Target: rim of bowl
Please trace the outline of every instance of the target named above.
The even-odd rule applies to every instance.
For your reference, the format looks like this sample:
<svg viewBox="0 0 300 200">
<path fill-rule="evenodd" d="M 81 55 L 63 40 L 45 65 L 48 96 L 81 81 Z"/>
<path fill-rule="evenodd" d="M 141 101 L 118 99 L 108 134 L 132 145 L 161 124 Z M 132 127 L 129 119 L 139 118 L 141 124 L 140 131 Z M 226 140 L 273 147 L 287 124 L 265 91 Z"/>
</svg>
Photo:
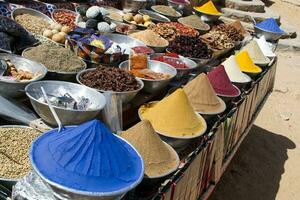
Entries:
<svg viewBox="0 0 300 200">
<path fill-rule="evenodd" d="M 238 91 L 238 94 L 236 95 L 226 95 L 217 93 L 217 96 L 224 97 L 234 98 L 240 96 L 241 95 L 241 91 L 237 86 L 233 85 Z"/>
<path fill-rule="evenodd" d="M 134 188 L 141 182 L 144 177 L 144 165 L 143 160 L 141 156 L 135 148 L 128 142 L 127 141 L 116 134 L 113 134 L 117 137 L 123 141 L 133 149 L 140 159 L 141 161 L 141 166 L 142 172 L 137 180 L 131 185 L 123 189 L 118 190 L 110 192 L 90 192 L 79 190 L 74 189 L 66 187 L 62 185 L 56 183 L 50 180 L 41 174 L 33 161 L 32 163 L 32 147 L 31 145 L 29 156 L 31 161 L 32 167 L 34 170 L 39 176 L 41 178 L 50 185 L 63 190 L 77 194 L 81 195 L 94 196 L 92 197 L 101 196 L 103 197 L 108 196 L 115 196 L 123 194 L 129 191 Z M 58 129 L 56 128 L 57 129 L 52 129 L 51 131 Z M 48 130 L 45 134 L 49 132 Z"/>
<path fill-rule="evenodd" d="M 171 0 L 169 0 L 167 1 L 178 5 L 189 5 L 190 3 L 190 1 L 189 0 L 185 0 L 185 2 L 183 3 L 178 2 Z"/>
<path fill-rule="evenodd" d="M 284 30 L 282 33 L 275 32 L 261 28 L 256 25 L 253 27 L 255 28 L 265 32 L 274 34 L 279 36 L 280 35 L 281 36 L 285 34 Z"/>
<path fill-rule="evenodd" d="M 158 62 L 162 63 L 166 65 L 166 67 L 170 68 L 175 72 L 170 78 L 166 79 L 155 80 L 142 78 L 136 77 L 137 78 L 143 81 L 156 82 L 164 81 L 168 81 L 172 79 L 177 75 L 177 71 L 176 68 L 175 68 L 172 66 L 166 63 L 154 60 L 149 60 L 148 63 L 149 61 L 154 62 Z M 123 63 L 129 62 L 129 60 L 125 60 L 127 61 L 124 61 L 119 64 L 119 69 L 120 67 Z"/>
<path fill-rule="evenodd" d="M 178 18 L 182 17 L 183 14 L 177 10 L 175 11 L 180 15 L 176 16 L 170 15 L 168 13 L 164 13 L 157 10 L 157 8 L 156 10 L 154 6 L 155 6 L 157 5 L 153 5 L 152 7 L 151 5 L 151 8 L 153 11 L 165 16 L 174 18 Z"/>
<path fill-rule="evenodd" d="M 26 128 L 33 129 L 33 128 L 29 126 L 19 125 L 4 125 L 0 126 L 0 128 Z M 20 180 L 24 177 L 20 178 L 15 178 L 11 179 L 7 178 L 4 178 L 0 176 L 0 181 L 15 182 L 21 181 Z M 30 172 L 29 170 L 28 174 Z"/>
<path fill-rule="evenodd" d="M 42 63 L 37 62 L 33 60 L 31 60 L 22 56 L 21 56 L 14 54 L 4 53 L 0 53 L 0 57 L 2 55 L 10 54 L 8 55 L 13 55 L 13 56 L 28 60 L 32 62 L 36 62 L 35 63 L 40 65 L 45 71 L 46 72 L 42 74 L 42 75 L 37 78 L 36 79 L 23 81 L 17 82 L 1 79 L 0 78 L 0 82 L 8 83 L 17 84 L 31 83 L 39 81 L 43 79 L 49 71 Z"/>
<path fill-rule="evenodd" d="M 200 132 L 195 135 L 187 137 L 179 136 L 171 136 L 164 133 L 158 132 L 160 131 L 155 130 L 155 132 L 165 137 L 176 139 L 193 139 L 199 137 L 205 133 L 207 129 L 207 124 L 205 120 L 199 113 L 195 111 L 195 113 L 198 117 L 202 123 L 204 127 L 203 128 Z M 140 120 L 144 120 L 143 119 L 141 112 L 141 106 L 138 110 L 138 115 L 140 119 Z M 146 103 L 148 104 L 155 104 L 159 102 L 160 101 L 152 101 L 150 102 Z"/>
<path fill-rule="evenodd" d="M 218 12 L 221 14 L 211 14 L 196 10 L 194 6 L 193 9 L 194 11 L 199 13 L 203 15 L 207 15 L 213 17 L 220 17 L 224 14 L 218 10 Z"/>
<path fill-rule="evenodd" d="M 171 20 L 167 17 L 161 14 L 150 10 L 144 9 L 140 9 L 138 12 L 139 14 L 144 15 L 149 15 L 149 16 L 151 19 L 152 22 L 153 20 L 156 21 L 163 22 L 161 23 L 171 22 Z M 150 13 L 159 17 L 163 19 L 164 19 L 164 21 L 156 19 L 150 16 L 149 13 Z"/>
<path fill-rule="evenodd" d="M 136 77 L 135 78 L 139 84 L 140 86 L 140 88 L 132 91 L 121 92 L 111 91 L 100 90 L 95 88 L 92 88 L 93 89 L 99 92 L 106 93 L 122 94 L 126 94 L 138 92 L 144 88 L 144 84 L 142 80 L 140 78 Z M 91 68 L 83 70 L 76 75 L 76 79 L 79 84 L 89 88 L 91 88 L 91 87 L 85 85 L 80 81 L 80 77 L 83 73 L 96 70 L 98 68 Z"/>
<path fill-rule="evenodd" d="M 47 72 L 51 73 L 55 73 L 63 75 L 75 75 L 84 70 L 86 70 L 87 66 L 88 65 L 84 62 L 85 61 L 76 55 L 77 58 L 80 59 L 80 60 L 83 65 L 82 66 L 84 67 L 77 72 L 62 72 L 50 70 L 45 66 L 47 68 Z M 29 47 L 25 49 L 22 52 L 22 57 L 27 58 L 25 59 L 29 59 L 24 56 L 24 55 L 26 52 L 34 48 L 35 47 Z M 59 46 L 63 48 L 65 47 Z"/>
<path fill-rule="evenodd" d="M 25 88 L 25 92 L 27 96 L 30 100 L 34 100 L 34 101 L 44 105 L 47 106 L 48 106 L 48 104 L 40 101 L 32 96 L 29 92 L 28 89 L 31 85 L 37 84 L 41 82 L 46 83 L 59 83 L 63 82 L 71 85 L 75 85 L 83 87 L 86 87 L 88 90 L 99 93 L 98 91 L 94 89 L 81 84 L 74 83 L 63 81 L 48 80 L 46 81 L 35 82 L 28 84 Z M 87 110 L 83 111 L 84 110 L 69 109 L 56 106 L 52 105 L 55 109 L 60 110 L 65 110 L 75 112 L 92 112 L 102 110 L 105 106 L 107 102 L 106 103 L 106 99 L 103 94 L 100 93 L 101 96 L 102 94 L 101 98 L 103 98 L 103 105 L 102 105 L 97 108 Z"/>
<path fill-rule="evenodd" d="M 197 111 L 199 114 L 204 115 L 217 115 L 223 113 L 226 109 L 227 108 L 226 104 L 221 98 L 217 96 L 217 97 L 221 103 L 223 107 L 222 111 L 220 112 L 201 112 Z"/>
<path fill-rule="evenodd" d="M 51 23 L 52 22 L 53 24 L 54 20 L 52 18 L 37 10 L 30 8 L 17 8 L 11 12 L 11 17 L 14 21 L 15 19 L 15 12 L 19 10 L 29 10 L 40 14 L 49 21 L 52 21 L 48 23 Z"/>
</svg>

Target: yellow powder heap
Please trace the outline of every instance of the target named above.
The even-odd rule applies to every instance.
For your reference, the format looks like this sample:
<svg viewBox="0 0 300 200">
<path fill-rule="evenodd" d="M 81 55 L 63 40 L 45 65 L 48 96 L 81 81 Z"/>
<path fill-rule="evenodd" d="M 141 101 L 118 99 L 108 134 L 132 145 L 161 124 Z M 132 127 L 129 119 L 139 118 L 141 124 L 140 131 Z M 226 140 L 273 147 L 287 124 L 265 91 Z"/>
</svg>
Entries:
<svg viewBox="0 0 300 200">
<path fill-rule="evenodd" d="M 246 51 L 242 51 L 236 54 L 236 56 L 237 64 L 238 62 L 240 69 L 242 72 L 251 73 L 261 73 L 262 71 L 262 69 L 254 64 L 254 63 L 250 57 L 249 53 Z"/>
<path fill-rule="evenodd" d="M 222 13 L 218 11 L 213 2 L 211 0 L 201 6 L 195 7 L 194 8 L 195 10 L 206 14 L 215 15 L 222 15 Z"/>
<path fill-rule="evenodd" d="M 246 50 L 249 54 L 250 58 L 252 59 L 255 64 L 262 65 L 267 65 L 270 61 L 270 59 L 264 55 L 257 42 L 258 41 L 253 40 L 247 44 L 242 50 Z"/>
<path fill-rule="evenodd" d="M 155 177 L 167 174 L 174 170 L 178 167 L 179 163 L 179 159 L 177 154 L 175 150 L 171 147 L 162 141 L 158 135 L 154 130 L 151 124 L 148 120 L 143 120 L 131 128 L 119 135 L 126 140 L 135 147 L 142 157 L 144 162 L 145 168 L 145 174 L 149 177 Z"/>
<path fill-rule="evenodd" d="M 210 83 L 208 77 L 203 73 L 199 75 L 194 79 L 187 84 L 184 88 L 184 90 L 193 108 L 198 112 L 202 114 L 218 114 L 224 111 L 226 108 L 224 101 L 217 97 L 217 96 L 213 88 Z"/>
<path fill-rule="evenodd" d="M 150 121 L 156 131 L 164 135 L 172 137 L 189 137 L 196 136 L 200 134 L 206 130 L 206 124 L 203 118 L 197 115 L 193 109 L 183 89 L 178 89 L 173 93 L 159 102 L 155 106 L 148 108 L 144 109 L 144 110 L 141 114 L 142 118 Z"/>
</svg>

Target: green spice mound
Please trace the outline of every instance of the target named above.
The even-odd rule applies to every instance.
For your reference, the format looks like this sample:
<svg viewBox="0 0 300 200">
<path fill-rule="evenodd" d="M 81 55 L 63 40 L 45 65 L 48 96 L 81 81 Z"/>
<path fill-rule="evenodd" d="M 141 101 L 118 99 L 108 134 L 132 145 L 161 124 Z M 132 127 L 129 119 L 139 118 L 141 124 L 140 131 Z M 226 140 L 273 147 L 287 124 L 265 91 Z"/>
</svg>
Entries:
<svg viewBox="0 0 300 200">
<path fill-rule="evenodd" d="M 78 72 L 82 70 L 85 66 L 84 67 L 84 62 L 78 57 L 70 50 L 66 48 L 49 44 L 42 44 L 40 45 L 32 48 L 24 53 L 24 57 L 39 62 L 43 64 L 47 67 L 49 71 L 60 72 Z"/>
</svg>

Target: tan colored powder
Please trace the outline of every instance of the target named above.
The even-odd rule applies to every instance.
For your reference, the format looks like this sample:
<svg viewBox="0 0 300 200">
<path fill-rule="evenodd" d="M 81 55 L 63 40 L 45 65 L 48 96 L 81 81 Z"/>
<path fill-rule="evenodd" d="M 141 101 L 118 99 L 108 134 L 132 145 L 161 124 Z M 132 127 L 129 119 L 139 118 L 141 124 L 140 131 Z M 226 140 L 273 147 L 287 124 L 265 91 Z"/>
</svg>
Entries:
<svg viewBox="0 0 300 200">
<path fill-rule="evenodd" d="M 158 135 L 154 130 L 151 124 L 148 120 L 143 120 L 131 128 L 124 132 L 120 136 L 122 137 L 135 147 L 142 157 L 144 161 L 145 169 L 145 174 L 149 177 L 154 177 L 163 175 L 177 168 L 179 163 L 178 157 L 174 150 L 168 145 L 163 142 Z"/>
<path fill-rule="evenodd" d="M 191 104 L 196 111 L 204 114 L 215 113 L 220 113 L 224 111 L 226 107 L 224 102 L 219 98 L 217 96 L 213 88 L 210 83 L 208 77 L 203 73 L 199 75 L 185 86 L 184 85 L 184 89 Z"/>
<path fill-rule="evenodd" d="M 259 46 L 258 45 L 257 41 L 253 40 L 245 46 L 244 47 L 242 50 L 246 50 L 249 54 L 254 63 L 259 65 L 260 64 L 268 64 L 270 61 L 270 59 L 264 55 Z"/>
<path fill-rule="evenodd" d="M 151 30 L 144 30 L 146 31 L 141 31 L 134 33 L 130 34 L 130 36 L 143 42 L 148 46 L 159 47 L 164 47 L 169 45 L 169 42 L 163 38 L 161 37 L 153 31 Z"/>
</svg>

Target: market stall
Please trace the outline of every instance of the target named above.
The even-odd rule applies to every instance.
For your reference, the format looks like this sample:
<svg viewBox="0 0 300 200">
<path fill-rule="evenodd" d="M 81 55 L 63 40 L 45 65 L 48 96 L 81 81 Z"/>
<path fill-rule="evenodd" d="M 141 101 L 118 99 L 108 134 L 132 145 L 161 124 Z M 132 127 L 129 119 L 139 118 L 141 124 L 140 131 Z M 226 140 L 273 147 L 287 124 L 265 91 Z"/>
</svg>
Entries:
<svg viewBox="0 0 300 200">
<path fill-rule="evenodd" d="M 99 5 L 98 1 L 87 4 L 66 2 L 62 3 L 40 2 L 16 4 L 1 2 L 0 29 L 0 93 L 0 113 L 2 120 L 0 130 L 0 156 L 3 161 L 0 165 L 0 198 L 25 199 L 152 199 L 158 200 L 193 199 L 208 199 L 247 134 L 273 88 L 277 62 L 275 51 L 277 39 L 284 33 L 273 18 L 257 23 L 253 31 L 245 30 L 240 21 L 228 24 L 218 21 L 222 14 L 212 1 L 191 6 L 189 1 L 173 0 L 166 3 L 124 1 L 122 5 Z"/>
</svg>

